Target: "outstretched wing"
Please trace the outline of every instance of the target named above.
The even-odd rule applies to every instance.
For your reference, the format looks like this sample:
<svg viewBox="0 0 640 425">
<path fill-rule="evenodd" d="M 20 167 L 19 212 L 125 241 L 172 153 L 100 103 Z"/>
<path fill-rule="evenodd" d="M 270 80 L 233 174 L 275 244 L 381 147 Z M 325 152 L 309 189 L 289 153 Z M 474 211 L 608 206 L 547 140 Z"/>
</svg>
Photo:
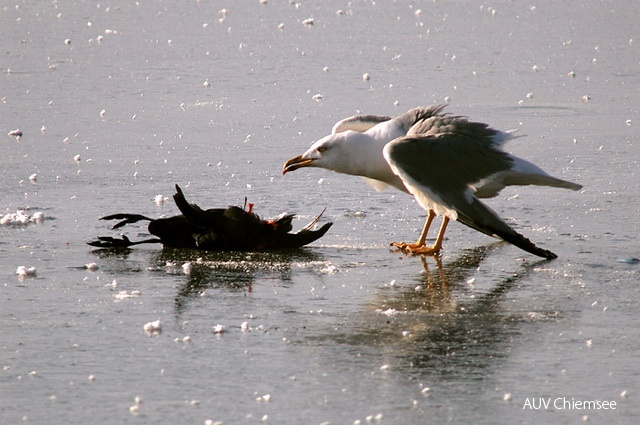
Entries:
<svg viewBox="0 0 640 425">
<path fill-rule="evenodd" d="M 437 213 L 445 215 L 490 236 L 499 237 L 531 253 L 547 258 L 555 258 L 555 254 L 537 247 L 530 241 L 515 231 L 492 210 L 477 199 L 474 195 L 473 185 L 494 174 L 508 170 L 514 162 L 508 154 L 494 147 L 493 141 L 489 138 L 472 139 L 465 135 L 445 133 L 436 135 L 427 135 L 399 138 L 386 145 L 384 149 L 384 156 L 395 174 L 401 178 L 406 186 L 423 208 L 432 209 Z"/>
</svg>

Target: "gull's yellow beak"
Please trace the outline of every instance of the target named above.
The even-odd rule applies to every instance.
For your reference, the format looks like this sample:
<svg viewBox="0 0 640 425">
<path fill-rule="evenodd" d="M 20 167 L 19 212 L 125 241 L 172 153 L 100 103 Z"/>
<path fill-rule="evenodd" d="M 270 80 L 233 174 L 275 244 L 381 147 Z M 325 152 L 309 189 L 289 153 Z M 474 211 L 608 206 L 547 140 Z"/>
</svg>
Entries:
<svg viewBox="0 0 640 425">
<path fill-rule="evenodd" d="M 310 166 L 310 164 L 318 158 L 304 158 L 300 155 L 285 162 L 282 172 L 283 175 L 288 172 L 296 170 L 300 168 Z"/>
</svg>

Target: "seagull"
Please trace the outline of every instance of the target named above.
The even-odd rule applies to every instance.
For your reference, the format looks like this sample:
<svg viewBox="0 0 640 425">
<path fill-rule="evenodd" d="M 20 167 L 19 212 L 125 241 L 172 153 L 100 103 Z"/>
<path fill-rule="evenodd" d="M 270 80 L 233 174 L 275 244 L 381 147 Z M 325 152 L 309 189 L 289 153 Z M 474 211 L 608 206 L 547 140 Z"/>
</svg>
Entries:
<svg viewBox="0 0 640 425">
<path fill-rule="evenodd" d="M 173 196 L 176 205 L 182 214 L 165 218 L 154 219 L 138 214 L 115 214 L 102 217 L 101 220 L 121 220 L 112 227 L 116 229 L 140 221 L 149 221 L 148 229 L 151 234 L 157 237 L 138 241 L 131 241 L 125 234 L 119 239 L 111 237 L 100 237 L 95 241 L 88 242 L 89 245 L 101 248 L 127 248 L 133 245 L 159 243 L 166 247 L 183 248 L 195 248 L 207 251 L 252 251 L 274 249 L 290 249 L 302 247 L 322 237 L 333 224 L 328 222 L 316 230 L 312 229 L 320 219 L 324 211 L 298 232 L 291 233 L 294 215 L 285 213 L 273 220 L 262 220 L 259 216 L 252 212 L 253 204 L 248 204 L 249 210 L 235 206 L 203 210 L 198 205 L 188 203 L 180 187 L 176 185 L 176 192 Z"/>
<path fill-rule="evenodd" d="M 534 164 L 506 152 L 502 148 L 506 141 L 514 138 L 513 132 L 496 130 L 483 123 L 470 121 L 465 117 L 443 113 L 444 104 L 412 109 L 398 116 L 356 115 L 337 122 L 329 135 L 315 142 L 305 153 L 289 160 L 283 165 L 283 174 L 305 167 L 318 167 L 345 174 L 361 176 L 378 191 L 390 186 L 414 196 L 419 205 L 427 211 L 426 222 L 416 243 L 392 242 L 391 245 L 408 254 L 438 255 L 441 251 L 445 232 L 449 221 L 455 220 L 489 236 L 500 238 L 532 254 L 549 259 L 558 258 L 553 252 L 540 248 L 513 229 L 480 199 L 495 197 L 504 187 L 514 185 L 538 185 L 580 190 L 581 185 L 551 176 Z M 428 230 L 436 216 L 444 216 L 433 246 L 425 245 Z"/>
</svg>

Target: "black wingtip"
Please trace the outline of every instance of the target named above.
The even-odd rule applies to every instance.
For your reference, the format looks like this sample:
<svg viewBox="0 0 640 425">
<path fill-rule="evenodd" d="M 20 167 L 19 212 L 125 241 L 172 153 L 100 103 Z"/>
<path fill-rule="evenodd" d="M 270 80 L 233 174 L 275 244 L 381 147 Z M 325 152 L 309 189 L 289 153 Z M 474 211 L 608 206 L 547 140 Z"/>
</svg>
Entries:
<svg viewBox="0 0 640 425">
<path fill-rule="evenodd" d="M 543 249 L 537 246 L 527 238 L 519 233 L 514 231 L 513 234 L 504 234 L 498 235 L 503 239 L 508 242 L 532 254 L 546 259 L 551 260 L 558 258 L 556 254 L 549 250 Z"/>
<path fill-rule="evenodd" d="M 536 247 L 536 248 L 541 251 L 538 253 L 534 253 L 534 254 L 547 259 L 550 260 L 552 260 L 558 258 L 558 256 L 554 253 L 548 250 L 541 249 Z"/>
<path fill-rule="evenodd" d="M 527 252 L 540 257 L 551 260 L 557 258 L 556 254 L 548 250 L 540 248 L 527 238 L 513 229 L 498 216 L 495 212 L 478 200 L 474 199 L 465 212 L 458 211 L 457 221 L 488 235 L 500 238 Z M 479 217 L 479 220 L 473 217 Z"/>
</svg>

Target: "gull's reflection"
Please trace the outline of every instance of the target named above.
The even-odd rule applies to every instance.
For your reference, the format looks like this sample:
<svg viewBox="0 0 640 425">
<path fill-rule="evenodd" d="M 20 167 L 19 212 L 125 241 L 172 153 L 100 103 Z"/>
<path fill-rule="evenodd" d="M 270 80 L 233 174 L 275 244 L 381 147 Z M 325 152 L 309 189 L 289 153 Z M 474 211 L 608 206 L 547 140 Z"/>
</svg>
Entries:
<svg viewBox="0 0 640 425">
<path fill-rule="evenodd" d="M 469 277 L 473 275 L 495 244 L 465 251 L 462 255 L 443 265 L 442 257 L 419 257 L 423 270 L 421 274 L 413 279 L 413 283 L 398 290 L 380 291 L 373 300 L 374 312 L 388 312 L 388 315 L 396 315 L 423 316 L 429 316 L 455 312 L 459 308 L 457 299 L 453 293 L 457 291 L 464 291 Z"/>
<path fill-rule="evenodd" d="M 452 374 L 469 372 L 475 368 L 481 369 L 508 353 L 508 344 L 512 341 L 514 321 L 502 307 L 505 295 L 545 259 L 534 263 L 523 263 L 513 273 L 505 272 L 505 277 L 496 281 L 494 277 L 485 287 L 478 288 L 473 282 L 473 278 L 494 249 L 504 244 L 500 242 L 467 251 L 452 261 L 443 263 L 439 257 L 420 258 L 423 271 L 408 284 L 404 283 L 382 287 L 371 301 L 371 308 L 359 313 L 342 332 L 312 338 L 321 343 L 328 340 L 349 345 L 379 347 L 383 353 L 390 353 L 394 359 L 411 366 L 403 369 L 415 372 L 432 368 Z"/>
</svg>

